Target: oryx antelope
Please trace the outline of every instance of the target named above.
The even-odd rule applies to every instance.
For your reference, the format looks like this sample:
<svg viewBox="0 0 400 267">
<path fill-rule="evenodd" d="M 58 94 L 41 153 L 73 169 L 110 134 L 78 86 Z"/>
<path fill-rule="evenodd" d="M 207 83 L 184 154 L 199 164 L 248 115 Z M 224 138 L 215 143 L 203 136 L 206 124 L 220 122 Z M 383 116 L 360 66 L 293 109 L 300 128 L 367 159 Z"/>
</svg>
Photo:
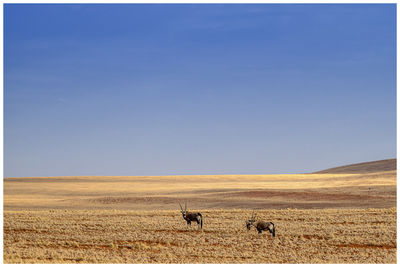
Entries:
<svg viewBox="0 0 400 267">
<path fill-rule="evenodd" d="M 203 221 L 202 214 L 197 212 L 187 212 L 187 206 L 185 201 L 185 208 L 183 211 L 181 204 L 179 203 L 181 210 L 182 215 L 184 219 L 187 223 L 187 226 L 191 225 L 191 221 L 196 221 L 198 226 L 198 229 L 202 229 L 203 223 Z"/>
<path fill-rule="evenodd" d="M 256 214 L 253 213 L 251 219 L 246 221 L 246 224 L 247 230 L 250 230 L 252 226 L 256 228 L 259 234 L 262 234 L 262 231 L 268 230 L 271 234 L 272 237 L 275 237 L 275 227 L 273 223 L 271 222 L 257 221 L 256 223 L 255 217 L 256 219 Z"/>
</svg>

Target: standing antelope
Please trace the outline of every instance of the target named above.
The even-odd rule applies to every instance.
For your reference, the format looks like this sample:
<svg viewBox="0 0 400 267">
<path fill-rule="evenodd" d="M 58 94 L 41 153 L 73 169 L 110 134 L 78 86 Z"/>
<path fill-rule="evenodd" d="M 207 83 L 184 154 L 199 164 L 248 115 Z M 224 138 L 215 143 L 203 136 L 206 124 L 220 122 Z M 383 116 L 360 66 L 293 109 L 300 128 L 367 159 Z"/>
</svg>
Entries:
<svg viewBox="0 0 400 267">
<path fill-rule="evenodd" d="M 255 217 L 256 219 L 256 214 L 253 213 L 251 219 L 246 221 L 246 224 L 247 230 L 250 230 L 252 226 L 256 228 L 259 234 L 262 234 L 262 231 L 268 230 L 271 234 L 272 237 L 275 237 L 275 227 L 273 223 L 271 222 L 257 221 L 256 223 Z"/>
<path fill-rule="evenodd" d="M 186 203 L 185 201 L 185 208 L 183 211 L 181 204 L 179 203 L 181 210 L 182 215 L 185 221 L 186 219 L 187 223 L 187 226 L 191 225 L 191 221 L 196 221 L 198 225 L 198 229 L 202 228 L 203 224 L 203 220 L 202 215 L 201 213 L 189 212 L 187 212 L 187 208 Z"/>
</svg>

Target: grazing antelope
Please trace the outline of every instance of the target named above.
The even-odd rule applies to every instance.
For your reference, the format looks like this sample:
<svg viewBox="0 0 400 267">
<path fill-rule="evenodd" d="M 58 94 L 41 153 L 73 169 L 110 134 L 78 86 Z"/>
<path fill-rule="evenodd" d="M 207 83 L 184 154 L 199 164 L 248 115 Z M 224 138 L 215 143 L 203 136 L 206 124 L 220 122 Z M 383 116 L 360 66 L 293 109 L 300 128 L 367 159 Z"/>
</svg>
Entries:
<svg viewBox="0 0 400 267">
<path fill-rule="evenodd" d="M 250 230 L 252 226 L 256 228 L 259 234 L 262 234 L 262 231 L 268 230 L 271 234 L 272 237 L 275 237 L 275 227 L 273 223 L 271 222 L 257 221 L 256 223 L 255 217 L 256 219 L 256 214 L 253 213 L 251 219 L 246 221 L 246 224 L 247 230 Z"/>
<path fill-rule="evenodd" d="M 181 204 L 179 203 L 181 210 L 182 215 L 185 221 L 186 219 L 187 223 L 187 226 L 191 225 L 191 221 L 196 221 L 198 225 L 198 229 L 202 228 L 203 224 L 203 220 L 202 215 L 201 213 L 189 212 L 187 212 L 187 208 L 186 203 L 185 201 L 185 208 L 183 211 Z"/>
</svg>

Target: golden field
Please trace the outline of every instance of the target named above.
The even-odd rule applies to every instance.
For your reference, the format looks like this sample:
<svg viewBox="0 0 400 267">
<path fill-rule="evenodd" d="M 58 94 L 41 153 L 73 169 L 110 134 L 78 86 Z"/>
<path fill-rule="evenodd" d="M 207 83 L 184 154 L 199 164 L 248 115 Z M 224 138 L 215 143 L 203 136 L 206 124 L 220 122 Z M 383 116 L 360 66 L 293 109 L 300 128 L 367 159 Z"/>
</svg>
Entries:
<svg viewBox="0 0 400 267">
<path fill-rule="evenodd" d="M 11 263 L 396 263 L 396 209 L 352 209 L 296 210 L 287 209 L 279 210 L 257 211 L 258 216 L 276 222 L 276 237 L 272 239 L 267 232 L 259 236 L 253 228 L 248 233 L 244 221 L 251 216 L 251 211 L 235 210 L 203 210 L 204 223 L 203 231 L 198 231 L 194 224 L 188 230 L 185 222 L 177 211 L 78 210 L 9 211 L 5 213 L 4 230 L 4 263 Z"/>
<path fill-rule="evenodd" d="M 396 205 L 396 171 L 391 171 L 377 173 L 359 174 L 303 174 L 281 175 L 240 175 L 196 176 L 110 177 L 60 177 L 26 178 L 6 178 L 4 184 L 4 204 L 5 210 L 27 209 L 31 210 L 56 208 L 65 209 L 121 209 L 138 210 L 177 209 L 179 201 L 188 200 L 190 204 L 189 208 L 204 209 L 224 208 L 259 209 L 286 208 L 366 208 L 370 207 L 381 208 L 389 208 Z"/>
<path fill-rule="evenodd" d="M 4 263 L 11 263 L 396 263 L 396 170 L 376 170 L 342 173 L 333 171 L 325 173 L 277 175 L 234 175 L 131 177 L 58 177 L 4 178 Z M 276 223 L 276 237 L 272 238 L 265 231 L 261 236 L 253 229 L 247 232 L 244 221 L 250 218 L 253 209 L 257 210 L 257 218 Z M 189 230 L 180 213 L 178 204 L 187 201 L 189 210 L 200 211 L 203 215 L 205 227 L 199 232 L 194 222 Z"/>
</svg>

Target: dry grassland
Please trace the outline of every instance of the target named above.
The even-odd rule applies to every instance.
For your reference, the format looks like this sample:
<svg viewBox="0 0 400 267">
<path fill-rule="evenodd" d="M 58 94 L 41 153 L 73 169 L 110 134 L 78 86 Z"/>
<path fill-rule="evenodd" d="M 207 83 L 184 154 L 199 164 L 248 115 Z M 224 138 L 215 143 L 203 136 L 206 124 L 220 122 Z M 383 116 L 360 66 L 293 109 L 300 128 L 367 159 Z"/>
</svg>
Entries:
<svg viewBox="0 0 400 267">
<path fill-rule="evenodd" d="M 378 172 L 294 174 L 290 175 L 233 175 L 138 177 L 62 177 L 8 178 L 4 179 L 4 263 L 11 263 L 396 263 L 396 170 L 385 170 Z M 276 224 L 276 238 L 271 238 L 266 232 L 259 236 L 254 229 L 247 233 L 244 220 L 249 219 L 252 209 L 257 209 L 258 217 Z M 204 230 L 199 232 L 194 224 L 191 230 L 186 228 L 186 223 L 180 214 L 178 202 L 188 201 L 189 210 L 201 211 L 204 218 Z M 370 166 L 360 165 L 364 169 Z"/>
<path fill-rule="evenodd" d="M 390 208 L 396 206 L 396 171 L 384 171 L 386 172 L 359 174 L 300 174 L 278 175 L 223 175 L 185 176 L 87 177 L 6 178 L 4 182 L 4 204 L 5 210 L 35 210 L 55 208 L 64 209 L 120 209 L 139 210 L 176 209 L 179 201 L 190 200 L 190 208 L 201 209 L 236 209 L 324 208 Z"/>
<path fill-rule="evenodd" d="M 245 227 L 245 220 L 250 217 L 251 211 L 235 210 L 202 210 L 205 222 L 203 231 L 197 231 L 197 225 L 187 230 L 186 223 L 177 211 L 74 210 L 24 211 L 5 211 L 4 230 L 4 263 L 11 263 L 396 263 L 396 208 L 392 209 L 372 209 L 272 210 L 256 211 L 259 217 L 276 223 L 276 238 L 271 238 L 266 232 L 259 236 L 254 229 L 248 232 Z"/>
</svg>

